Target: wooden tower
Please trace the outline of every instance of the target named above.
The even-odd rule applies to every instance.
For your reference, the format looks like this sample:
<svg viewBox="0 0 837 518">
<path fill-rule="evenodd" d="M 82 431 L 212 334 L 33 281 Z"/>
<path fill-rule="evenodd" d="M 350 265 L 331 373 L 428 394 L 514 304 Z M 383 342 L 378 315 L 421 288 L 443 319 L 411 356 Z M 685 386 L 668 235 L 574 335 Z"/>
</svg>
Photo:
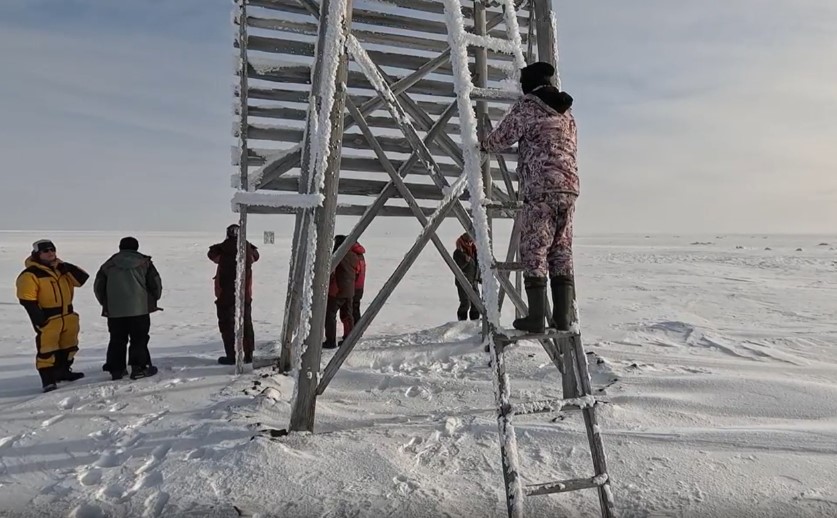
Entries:
<svg viewBox="0 0 837 518">
<path fill-rule="evenodd" d="M 239 55 L 235 135 L 240 139 L 232 154 L 240 173 L 234 176 L 233 208 L 240 214 L 239 251 L 245 249 L 247 214 L 295 214 L 294 238 L 278 366 L 283 372 L 294 371 L 297 381 L 289 430 L 313 432 L 316 402 L 427 243 L 432 243 L 484 318 L 484 333 L 497 375 L 497 400 L 510 516 L 520 516 L 522 499 L 508 385 L 502 352 L 505 344 L 524 337 L 509 338 L 498 322 L 502 304 L 507 298 L 521 315 L 526 313 L 516 256 L 520 233 L 516 224 L 502 262 L 495 260 L 491 246 L 492 218 L 514 218 L 520 206 L 515 154 L 482 155 L 474 143 L 501 119 L 510 103 L 519 98 L 518 73 L 524 64 L 543 60 L 557 65 L 556 27 L 550 0 L 237 0 L 235 17 Z M 423 230 L 323 371 L 321 358 L 329 273 L 377 216 L 417 217 Z M 613 505 L 592 399 L 579 331 L 536 336 L 563 375 L 564 396 L 586 414 L 596 477 L 543 486 L 530 494 L 545 494 L 583 488 L 598 488 L 604 517 L 611 517 Z M 477 241 L 483 281 L 483 294 L 474 292 L 435 231 L 445 218 L 455 218 Z M 335 220 L 341 214 L 361 217 L 343 244 L 332 254 Z M 244 254 L 239 252 L 237 346 L 241 373 Z M 601 459 L 596 461 L 593 426 Z"/>
</svg>

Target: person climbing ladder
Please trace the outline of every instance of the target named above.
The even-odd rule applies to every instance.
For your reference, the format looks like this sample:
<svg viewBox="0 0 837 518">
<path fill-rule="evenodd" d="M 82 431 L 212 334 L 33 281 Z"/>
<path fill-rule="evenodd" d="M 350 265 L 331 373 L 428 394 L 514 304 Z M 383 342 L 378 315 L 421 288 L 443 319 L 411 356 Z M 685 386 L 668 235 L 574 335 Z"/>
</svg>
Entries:
<svg viewBox="0 0 837 518">
<path fill-rule="evenodd" d="M 571 110 L 573 98 L 550 83 L 556 69 L 548 63 L 537 62 L 522 69 L 520 81 L 524 95 L 511 107 L 509 112 L 493 131 L 482 140 L 482 147 L 485 151 L 502 152 L 518 142 L 518 162 L 517 171 L 523 185 L 521 195 L 522 201 L 520 254 L 524 269 L 524 282 L 529 308 L 528 316 L 514 320 L 515 329 L 536 333 L 544 333 L 547 276 L 549 274 L 554 305 L 552 319 L 557 329 L 568 330 L 572 317 L 572 303 L 574 299 L 574 274 L 572 253 L 573 217 L 576 200 L 579 194 L 579 179 L 577 171 L 577 134 L 576 123 Z"/>
</svg>

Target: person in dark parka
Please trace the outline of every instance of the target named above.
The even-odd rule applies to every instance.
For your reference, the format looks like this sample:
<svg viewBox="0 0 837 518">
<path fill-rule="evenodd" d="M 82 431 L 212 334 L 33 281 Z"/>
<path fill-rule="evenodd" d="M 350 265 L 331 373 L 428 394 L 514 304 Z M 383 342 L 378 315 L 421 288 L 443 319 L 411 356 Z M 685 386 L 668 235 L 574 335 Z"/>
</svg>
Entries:
<svg viewBox="0 0 837 518">
<path fill-rule="evenodd" d="M 102 315 L 108 318 L 108 330 L 110 334 L 105 369 L 110 372 L 114 381 L 126 376 L 126 351 L 128 355 L 128 363 L 131 367 L 131 380 L 151 376 L 157 373 L 157 368 L 153 366 L 148 348 L 150 325 L 150 314 L 159 310 L 157 303 L 162 295 L 162 284 L 160 276 L 150 256 L 139 253 L 139 242 L 134 237 L 124 237 L 119 244 L 119 252 L 110 257 L 99 269 L 94 282 L 94 293 L 102 308 Z"/>
<path fill-rule="evenodd" d="M 239 225 L 233 224 L 226 228 L 226 238 L 223 242 L 215 244 L 210 247 L 207 255 L 209 259 L 218 265 L 214 279 L 218 323 L 226 354 L 218 359 L 219 364 L 234 365 L 236 361 L 235 340 L 235 316 L 238 238 Z M 257 248 L 248 241 L 245 278 L 244 337 L 243 350 L 245 363 L 252 363 L 254 347 L 254 334 L 251 311 L 252 301 L 252 264 L 259 260 L 259 253 Z"/>
<path fill-rule="evenodd" d="M 453 254 L 454 261 L 462 271 L 474 290 L 479 293 L 477 284 L 480 278 L 476 249 L 476 245 L 467 233 L 463 233 L 456 241 L 456 248 Z M 457 317 L 459 321 L 465 321 L 469 316 L 471 320 L 478 320 L 480 316 L 477 307 L 472 304 L 460 282 L 455 279 L 459 302 L 459 306 L 457 312 Z"/>
</svg>

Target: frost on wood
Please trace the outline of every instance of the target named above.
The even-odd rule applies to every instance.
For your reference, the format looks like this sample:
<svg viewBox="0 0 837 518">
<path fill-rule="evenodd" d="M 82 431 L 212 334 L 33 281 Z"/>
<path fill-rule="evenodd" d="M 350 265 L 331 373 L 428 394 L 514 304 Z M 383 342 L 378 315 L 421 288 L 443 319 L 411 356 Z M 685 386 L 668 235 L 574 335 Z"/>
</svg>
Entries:
<svg viewBox="0 0 837 518">
<path fill-rule="evenodd" d="M 468 45 L 476 47 L 485 48 L 494 51 L 513 55 L 515 53 L 515 49 L 513 41 L 508 40 L 491 36 L 484 36 L 467 33 L 465 35 L 465 40 Z"/>
<path fill-rule="evenodd" d="M 556 13 L 552 10 L 551 15 L 551 29 L 553 33 L 554 51 L 554 62 L 556 87 L 561 91 L 561 79 L 559 69 L 559 55 L 558 32 L 558 22 Z"/>
<path fill-rule="evenodd" d="M 283 207 L 298 208 L 305 208 L 309 209 L 320 206 L 324 198 L 321 193 L 311 194 L 278 193 L 262 192 L 251 192 L 237 191 L 232 198 L 232 203 L 234 208 L 239 205 L 268 207 L 279 208 Z"/>
<path fill-rule="evenodd" d="M 485 198 L 477 133 L 477 120 L 473 105 L 470 101 L 473 88 L 469 72 L 464 20 L 458 0 L 445 0 L 445 11 L 448 29 L 447 39 L 451 50 L 451 62 L 453 70 L 454 88 L 457 98 L 462 139 L 464 170 L 468 176 L 469 190 L 472 206 L 481 205 Z M 483 298 L 487 313 L 486 318 L 495 328 L 499 328 L 499 287 L 491 267 L 493 262 L 486 210 L 474 210 L 472 214 L 477 251 L 483 285 Z"/>
<path fill-rule="evenodd" d="M 301 148 L 301 144 L 298 144 L 290 148 L 269 156 L 267 161 L 270 163 L 274 163 L 292 154 L 300 152 Z M 267 164 L 253 172 L 249 177 L 248 182 L 248 186 L 251 190 L 261 183 Z"/>
<path fill-rule="evenodd" d="M 361 68 L 365 76 L 370 82 L 375 90 L 386 100 L 387 107 L 391 114 L 400 125 L 410 127 L 411 133 L 415 133 L 411 119 L 402 108 L 378 71 L 375 64 L 353 35 L 349 35 L 347 42 L 347 46 L 350 53 L 355 61 Z M 420 156 L 420 160 L 429 167 L 432 167 Z"/>
<path fill-rule="evenodd" d="M 525 59 L 523 53 L 523 45 L 514 0 L 503 0 L 505 21 L 508 36 L 513 44 L 512 53 L 514 59 L 515 69 L 514 75 L 509 77 L 517 81 L 519 80 L 520 70 L 526 66 Z"/>
<path fill-rule="evenodd" d="M 334 104 L 337 87 L 337 73 L 345 47 L 346 32 L 345 27 L 346 0 L 331 0 L 327 13 L 321 13 L 320 23 L 325 23 L 325 48 L 315 48 L 315 55 L 319 56 L 320 67 L 319 84 L 314 86 L 318 95 L 312 96 L 309 114 L 309 133 L 307 137 L 310 155 L 309 166 L 313 174 L 310 175 L 311 183 L 308 187 L 308 192 L 322 193 L 328 160 L 331 150 L 331 114 Z M 313 280 L 318 236 L 315 222 L 312 214 L 307 214 L 311 219 L 308 229 L 308 246 L 303 265 L 304 277 L 303 289 L 300 295 L 302 303 L 299 324 L 294 344 L 293 377 L 297 380 L 302 363 L 302 358 L 306 351 L 306 341 L 311 328 L 313 293 Z M 294 385 L 293 401 L 297 399 L 298 392 L 298 384 Z"/>
</svg>

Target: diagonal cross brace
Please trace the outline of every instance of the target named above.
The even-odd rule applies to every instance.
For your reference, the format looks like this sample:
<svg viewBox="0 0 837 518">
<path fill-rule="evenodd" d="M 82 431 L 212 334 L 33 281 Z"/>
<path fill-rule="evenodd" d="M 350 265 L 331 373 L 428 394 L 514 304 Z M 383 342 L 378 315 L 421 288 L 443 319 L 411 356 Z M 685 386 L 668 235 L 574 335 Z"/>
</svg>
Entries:
<svg viewBox="0 0 837 518">
<path fill-rule="evenodd" d="M 423 229 L 428 226 L 428 220 L 418 203 L 390 161 L 366 122 L 363 116 L 351 100 L 347 98 L 346 105 L 349 111 L 355 118 L 364 136 L 367 140 L 384 168 L 391 178 L 396 188 L 421 224 Z M 465 292 L 472 303 L 480 313 L 484 313 L 485 308 L 479 295 L 472 287 L 470 283 L 445 247 L 438 235 L 434 232 L 431 236 L 431 240 Z"/>
</svg>

